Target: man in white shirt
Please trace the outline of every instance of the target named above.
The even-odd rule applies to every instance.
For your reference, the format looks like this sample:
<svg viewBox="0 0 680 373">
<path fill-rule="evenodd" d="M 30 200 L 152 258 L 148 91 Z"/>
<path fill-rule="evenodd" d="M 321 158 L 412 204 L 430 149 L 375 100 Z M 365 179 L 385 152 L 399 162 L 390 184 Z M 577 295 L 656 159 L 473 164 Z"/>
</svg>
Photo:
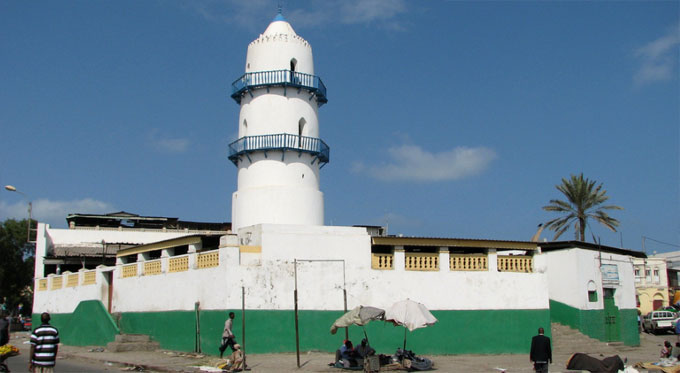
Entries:
<svg viewBox="0 0 680 373">
<path fill-rule="evenodd" d="M 229 312 L 229 316 L 225 323 L 224 330 L 222 336 L 222 341 L 221 345 L 219 349 L 220 353 L 220 358 L 222 358 L 223 354 L 227 347 L 231 347 L 232 351 L 236 351 L 235 350 L 234 346 L 236 343 L 232 330 L 233 324 L 233 319 L 235 318 L 235 314 L 233 312 Z"/>
</svg>

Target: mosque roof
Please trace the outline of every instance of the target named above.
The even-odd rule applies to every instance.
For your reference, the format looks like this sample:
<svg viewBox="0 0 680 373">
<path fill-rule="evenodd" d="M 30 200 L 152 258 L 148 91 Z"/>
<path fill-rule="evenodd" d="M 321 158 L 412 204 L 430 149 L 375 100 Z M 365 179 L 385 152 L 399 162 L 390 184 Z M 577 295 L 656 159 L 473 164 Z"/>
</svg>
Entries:
<svg viewBox="0 0 680 373">
<path fill-rule="evenodd" d="M 264 36 L 280 34 L 284 34 L 297 35 L 293 28 L 285 19 L 281 13 L 278 13 L 277 15 L 269 25 L 263 34 Z"/>
</svg>

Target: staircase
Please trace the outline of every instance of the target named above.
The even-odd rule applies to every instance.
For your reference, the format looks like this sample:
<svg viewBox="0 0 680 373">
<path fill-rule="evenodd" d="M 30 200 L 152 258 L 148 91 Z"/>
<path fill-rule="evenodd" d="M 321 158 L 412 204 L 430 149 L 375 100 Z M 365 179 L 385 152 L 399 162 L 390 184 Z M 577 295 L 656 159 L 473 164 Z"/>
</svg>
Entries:
<svg viewBox="0 0 680 373">
<path fill-rule="evenodd" d="M 567 326 L 556 323 L 552 323 L 551 328 L 552 336 L 551 340 L 552 344 L 553 358 L 553 362 L 559 366 L 564 367 L 569 359 L 573 354 L 578 352 L 587 354 L 598 359 L 615 355 L 619 355 L 623 360 L 625 352 L 635 348 L 626 346 L 621 342 L 603 342 L 585 335 L 578 331 Z"/>
<path fill-rule="evenodd" d="M 115 341 L 107 344 L 107 350 L 111 352 L 141 351 L 153 351 L 159 349 L 160 347 L 159 343 L 152 341 L 148 335 L 134 334 L 120 334 L 115 336 Z"/>
</svg>

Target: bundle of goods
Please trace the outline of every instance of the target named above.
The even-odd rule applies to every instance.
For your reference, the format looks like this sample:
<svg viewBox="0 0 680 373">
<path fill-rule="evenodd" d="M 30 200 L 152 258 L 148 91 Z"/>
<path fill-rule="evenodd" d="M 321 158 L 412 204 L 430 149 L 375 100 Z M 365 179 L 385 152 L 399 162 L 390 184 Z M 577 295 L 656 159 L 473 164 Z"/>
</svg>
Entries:
<svg viewBox="0 0 680 373">
<path fill-rule="evenodd" d="M 14 356 L 19 354 L 19 349 L 9 344 L 7 344 L 3 346 L 0 346 L 0 357 L 6 358 L 9 357 Z"/>
</svg>

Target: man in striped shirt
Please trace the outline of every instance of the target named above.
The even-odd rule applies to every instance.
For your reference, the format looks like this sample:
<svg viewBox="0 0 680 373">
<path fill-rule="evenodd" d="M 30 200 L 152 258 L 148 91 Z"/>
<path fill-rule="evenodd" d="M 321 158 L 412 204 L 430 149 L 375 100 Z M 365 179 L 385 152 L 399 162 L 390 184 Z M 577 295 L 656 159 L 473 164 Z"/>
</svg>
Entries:
<svg viewBox="0 0 680 373">
<path fill-rule="evenodd" d="M 58 349 L 59 339 L 58 330 L 49 324 L 50 318 L 50 314 L 46 312 L 41 314 L 41 325 L 32 332 L 30 342 L 29 371 L 35 373 L 53 373 Z"/>
</svg>

